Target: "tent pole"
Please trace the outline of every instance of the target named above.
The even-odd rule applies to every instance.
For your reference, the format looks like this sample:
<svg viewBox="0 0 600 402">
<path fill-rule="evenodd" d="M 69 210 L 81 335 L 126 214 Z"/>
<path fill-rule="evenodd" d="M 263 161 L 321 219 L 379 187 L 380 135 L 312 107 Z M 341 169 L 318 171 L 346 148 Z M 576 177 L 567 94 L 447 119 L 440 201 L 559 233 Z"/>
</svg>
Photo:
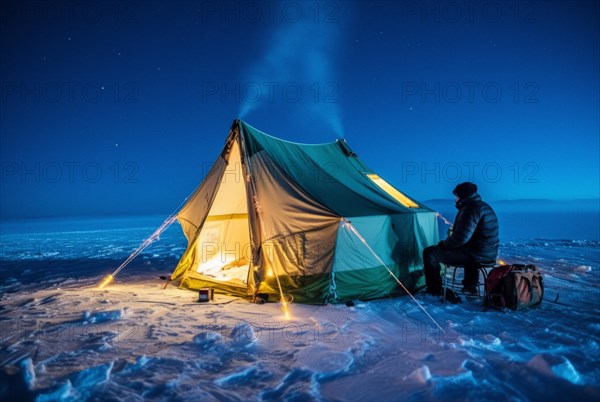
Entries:
<svg viewBox="0 0 600 402">
<path fill-rule="evenodd" d="M 252 192 L 254 209 L 258 219 L 260 219 L 260 213 L 258 212 L 257 205 L 260 205 L 257 196 L 256 188 L 253 177 L 250 159 L 246 148 L 245 139 L 242 133 L 241 125 L 240 121 L 236 119 L 233 124 L 238 124 L 238 133 L 245 162 L 247 165 L 247 172 Z M 285 299 L 279 277 L 276 272 L 274 274 L 278 287 L 283 312 L 286 319 L 290 318 L 287 303 Z M 267 238 L 263 225 L 259 222 L 263 239 Z M 262 240 L 260 245 L 262 248 Z"/>
<path fill-rule="evenodd" d="M 115 276 L 123 269 L 145 249 L 155 241 L 159 239 L 160 234 L 176 221 L 179 213 L 188 199 L 194 195 L 199 188 L 199 187 L 191 192 L 153 233 L 138 246 L 138 248 L 132 252 L 126 260 L 111 274 L 104 278 L 98 287 L 101 289 L 103 288 L 113 281 Z M 169 280 L 163 289 L 165 289 L 170 281 Z"/>
<path fill-rule="evenodd" d="M 123 269 L 145 249 L 149 246 L 155 241 L 159 239 L 160 234 L 170 226 L 177 218 L 177 214 L 171 214 L 153 233 L 140 244 L 137 249 L 132 252 L 129 256 L 112 274 L 108 276 L 99 284 L 100 290 L 110 283 L 119 272 Z"/>
</svg>

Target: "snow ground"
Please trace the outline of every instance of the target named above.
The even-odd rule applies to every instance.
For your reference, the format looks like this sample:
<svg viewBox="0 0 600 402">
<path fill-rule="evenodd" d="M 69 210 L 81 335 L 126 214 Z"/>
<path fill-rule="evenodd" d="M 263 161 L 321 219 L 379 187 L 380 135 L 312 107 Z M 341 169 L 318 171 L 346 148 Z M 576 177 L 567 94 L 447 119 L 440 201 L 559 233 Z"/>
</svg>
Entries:
<svg viewBox="0 0 600 402">
<path fill-rule="evenodd" d="M 598 400 L 600 396 L 600 243 L 596 240 L 522 240 L 502 243 L 501 256 L 509 262 L 533 262 L 543 269 L 547 293 L 539 309 L 512 313 L 482 310 L 479 299 L 456 305 L 443 304 L 433 297 L 418 295 L 418 299 L 446 331 L 441 333 L 409 297 L 360 302 L 351 307 L 344 305 L 315 306 L 291 304 L 292 320 L 285 321 L 278 303 L 255 305 L 244 300 L 218 294 L 212 303 L 197 303 L 197 293 L 170 286 L 165 291 L 158 276 L 170 273 L 186 244 L 176 224 L 118 276 L 114 284 L 100 291 L 96 287 L 158 223 L 126 219 L 109 223 L 78 222 L 67 225 L 46 224 L 3 226 L 0 256 L 0 399 L 5 400 L 157 399 L 162 400 L 325 400 L 329 401 L 454 400 Z"/>
</svg>

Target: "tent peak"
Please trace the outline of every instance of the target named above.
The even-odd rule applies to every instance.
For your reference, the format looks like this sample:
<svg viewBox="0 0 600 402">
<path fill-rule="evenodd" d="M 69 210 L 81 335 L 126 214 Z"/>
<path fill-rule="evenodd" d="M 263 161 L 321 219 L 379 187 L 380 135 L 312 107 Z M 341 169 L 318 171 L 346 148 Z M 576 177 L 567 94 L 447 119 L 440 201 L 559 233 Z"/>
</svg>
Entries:
<svg viewBox="0 0 600 402">
<path fill-rule="evenodd" d="M 245 121 L 241 120 L 237 120 L 241 123 L 251 129 L 255 132 L 267 138 L 270 138 L 279 141 L 283 143 L 305 147 L 314 147 L 331 146 L 336 144 L 337 140 L 323 143 L 304 143 L 292 141 L 279 137 L 269 134 L 254 127 Z"/>
<path fill-rule="evenodd" d="M 339 145 L 344 153 L 347 157 L 357 157 L 357 154 L 351 149 L 346 140 L 342 138 L 343 139 L 337 139 L 336 141 Z"/>
</svg>

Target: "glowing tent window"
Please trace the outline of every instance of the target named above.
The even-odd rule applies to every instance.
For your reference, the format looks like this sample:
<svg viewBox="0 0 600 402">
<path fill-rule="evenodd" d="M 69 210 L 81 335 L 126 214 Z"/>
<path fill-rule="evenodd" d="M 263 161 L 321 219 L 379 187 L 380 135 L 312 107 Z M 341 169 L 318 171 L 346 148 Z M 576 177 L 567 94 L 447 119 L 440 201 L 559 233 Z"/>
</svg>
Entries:
<svg viewBox="0 0 600 402">
<path fill-rule="evenodd" d="M 419 208 L 418 204 L 417 204 L 399 191 L 376 174 L 367 174 L 367 177 L 380 188 L 386 192 L 387 194 L 391 196 L 397 201 L 406 207 L 411 208 Z"/>
</svg>

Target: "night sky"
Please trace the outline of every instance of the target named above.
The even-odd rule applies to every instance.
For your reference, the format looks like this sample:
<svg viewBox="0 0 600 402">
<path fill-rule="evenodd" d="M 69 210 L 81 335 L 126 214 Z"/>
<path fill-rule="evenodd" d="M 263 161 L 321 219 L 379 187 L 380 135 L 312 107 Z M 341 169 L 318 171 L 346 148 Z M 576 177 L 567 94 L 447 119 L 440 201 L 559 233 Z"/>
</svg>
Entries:
<svg viewBox="0 0 600 402">
<path fill-rule="evenodd" d="M 451 198 L 450 190 L 460 181 L 475 180 L 486 200 L 599 198 L 599 85 L 600 13 L 597 1 L 477 1 L 235 2 L 202 1 L 2 2 L 0 6 L 0 219 L 23 217 L 171 213 L 199 183 L 222 147 L 233 118 L 240 117 L 263 132 L 300 143 L 324 143 L 343 136 L 363 161 L 396 187 L 419 200 Z"/>
</svg>

